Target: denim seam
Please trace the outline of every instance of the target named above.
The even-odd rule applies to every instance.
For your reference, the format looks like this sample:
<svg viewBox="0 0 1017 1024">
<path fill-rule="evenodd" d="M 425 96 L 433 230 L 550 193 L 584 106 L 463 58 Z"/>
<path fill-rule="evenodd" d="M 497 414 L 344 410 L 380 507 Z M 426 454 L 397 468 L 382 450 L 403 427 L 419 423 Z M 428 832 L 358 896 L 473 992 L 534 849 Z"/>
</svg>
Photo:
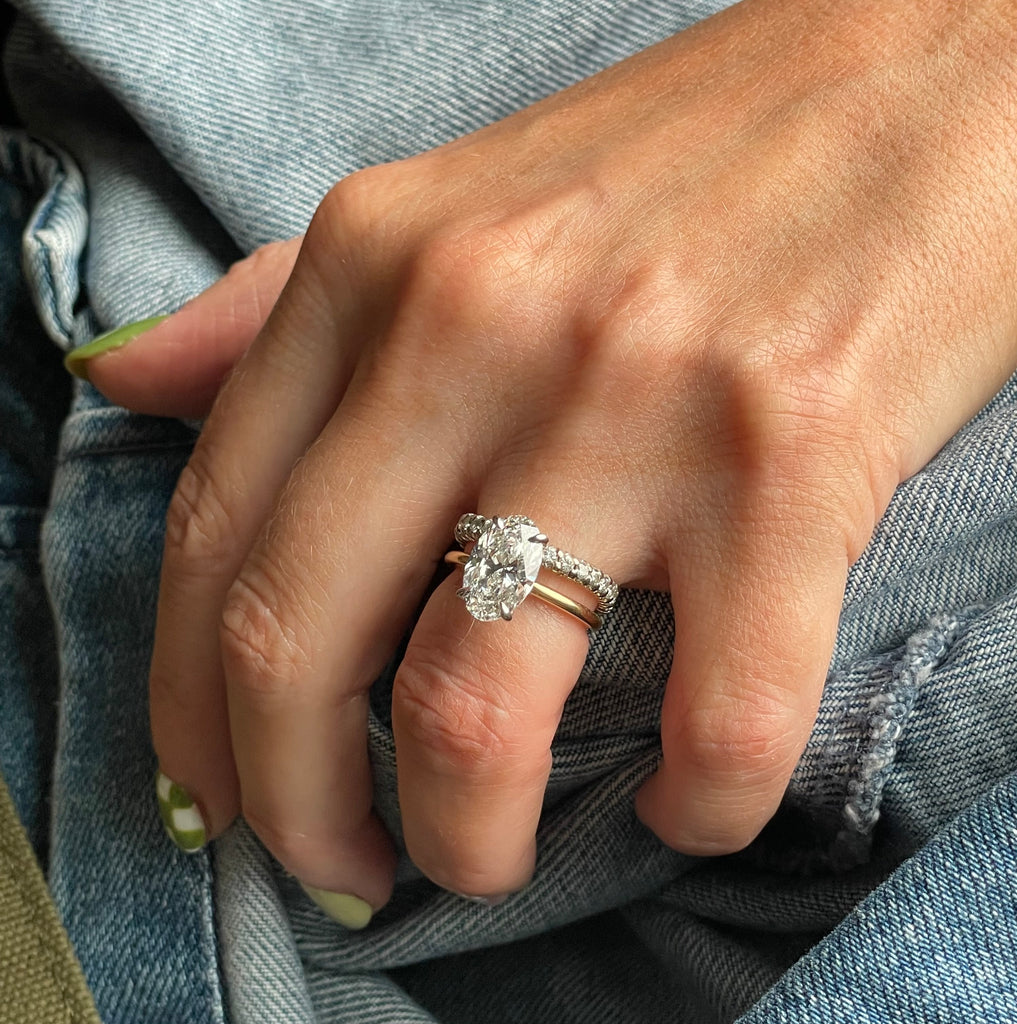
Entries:
<svg viewBox="0 0 1017 1024">
<path fill-rule="evenodd" d="M 120 447 L 116 446 L 105 446 L 92 448 L 84 447 L 78 450 L 66 451 L 62 453 L 58 461 L 58 465 L 66 465 L 73 462 L 93 457 L 114 457 L 120 455 L 142 455 L 152 453 L 162 453 L 176 451 L 190 451 L 193 447 L 193 443 L 175 441 L 171 442 L 144 444 L 131 444 Z"/>
<path fill-rule="evenodd" d="M 35 268 L 36 275 L 28 274 L 33 300 L 44 324 L 51 318 L 52 327 L 61 335 L 53 340 L 65 348 L 73 333 L 73 311 L 62 307 L 60 273 L 54 265 L 54 243 L 45 237 L 50 228 L 53 211 L 78 203 L 84 209 L 87 205 L 87 195 L 83 178 L 80 182 L 80 197 L 68 200 L 65 194 L 72 186 L 71 176 L 77 168 L 69 156 L 44 139 L 26 131 L 0 128 L 0 145 L 4 146 L 0 164 L 8 174 L 31 194 L 40 196 L 22 235 L 22 258 L 25 265 Z M 17 164 L 11 158 L 12 150 L 18 156 Z M 78 297 L 80 301 L 80 275 L 78 275 Z M 30 259 L 32 252 L 38 255 L 38 260 Z M 80 264 L 81 252 L 77 252 L 77 259 Z M 70 323 L 64 314 L 70 314 Z"/>
<path fill-rule="evenodd" d="M 832 847 L 841 857 L 865 843 L 879 819 L 882 794 L 896 759 L 898 746 L 916 701 L 919 690 L 948 658 L 957 643 L 990 607 L 976 604 L 956 612 L 943 613 L 930 619 L 925 627 L 908 638 L 901 655 L 895 662 L 889 683 L 868 702 L 866 752 L 862 757 L 857 772 L 847 783 L 847 799 L 842 810 L 843 826 Z"/>
<path fill-rule="evenodd" d="M 205 856 L 203 894 L 205 898 L 202 903 L 201 918 L 203 927 L 202 942 L 206 947 L 208 958 L 206 982 L 212 1004 L 209 1008 L 214 1024 L 224 1024 L 228 1019 L 224 969 L 215 916 L 216 895 L 215 870 L 210 853 Z"/>
</svg>

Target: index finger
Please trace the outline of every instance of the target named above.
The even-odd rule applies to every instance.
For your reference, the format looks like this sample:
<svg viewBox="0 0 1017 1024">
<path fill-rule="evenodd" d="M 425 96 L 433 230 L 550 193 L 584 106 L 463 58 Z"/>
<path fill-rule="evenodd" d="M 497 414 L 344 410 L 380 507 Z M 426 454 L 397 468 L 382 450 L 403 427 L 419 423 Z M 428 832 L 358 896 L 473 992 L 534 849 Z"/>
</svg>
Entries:
<svg viewBox="0 0 1017 1024">
<path fill-rule="evenodd" d="M 168 510 L 156 629 L 150 673 L 150 711 L 153 740 L 161 771 L 201 807 L 208 839 L 224 829 L 239 811 L 240 797 L 232 750 L 218 628 L 225 598 L 256 536 L 264 525 L 293 466 L 329 418 L 355 364 L 357 335 L 370 329 L 356 287 L 337 274 L 327 303 L 307 297 L 315 279 L 304 250 L 265 326 L 219 394 L 192 455 L 181 474 Z M 313 247 L 320 232 L 312 226 L 304 243 Z"/>
</svg>

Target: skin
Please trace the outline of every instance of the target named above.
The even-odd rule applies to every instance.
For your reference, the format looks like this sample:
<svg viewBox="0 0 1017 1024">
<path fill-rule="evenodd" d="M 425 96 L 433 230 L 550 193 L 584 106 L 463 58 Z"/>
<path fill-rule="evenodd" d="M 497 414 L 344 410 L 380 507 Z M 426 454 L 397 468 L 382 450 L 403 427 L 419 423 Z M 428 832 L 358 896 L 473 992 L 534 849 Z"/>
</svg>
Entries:
<svg viewBox="0 0 1017 1024">
<path fill-rule="evenodd" d="M 327 194 L 304 238 L 265 247 L 164 324 L 90 366 L 91 380 L 114 400 L 146 412 L 210 416 L 170 507 L 151 680 L 151 725 L 162 770 L 198 798 L 215 836 L 241 811 L 282 865 L 309 885 L 383 904 L 392 890 L 392 843 L 372 811 L 365 724 L 367 690 L 410 621 L 462 511 L 529 514 L 554 543 L 609 571 L 622 584 L 672 592 L 677 642 L 661 720 L 662 764 L 639 792 L 635 812 L 669 846 L 698 855 L 730 853 L 750 843 L 774 812 L 808 737 L 828 666 L 848 567 L 862 550 L 897 484 L 925 464 L 1017 366 L 1017 18 L 1011 1 L 748 0 L 534 107 L 433 152 L 351 175 Z M 392 710 L 408 853 L 436 883 L 462 893 L 491 896 L 523 887 L 534 868 L 534 838 L 557 720 L 588 648 L 576 621 L 535 600 L 524 603 L 511 623 L 476 624 L 457 597 L 457 572 L 428 599 L 396 678 Z"/>
</svg>

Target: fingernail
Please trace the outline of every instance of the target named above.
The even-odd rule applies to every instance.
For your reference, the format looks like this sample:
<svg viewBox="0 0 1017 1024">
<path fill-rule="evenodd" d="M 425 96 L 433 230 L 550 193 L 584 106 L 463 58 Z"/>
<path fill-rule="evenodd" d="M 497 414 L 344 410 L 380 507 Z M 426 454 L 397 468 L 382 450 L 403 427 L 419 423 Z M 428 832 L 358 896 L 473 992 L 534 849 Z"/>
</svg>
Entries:
<svg viewBox="0 0 1017 1024">
<path fill-rule="evenodd" d="M 180 850 L 187 853 L 197 852 L 205 846 L 207 834 L 205 824 L 199 809 L 187 791 L 159 771 L 156 778 L 156 787 L 161 819 L 169 836 Z"/>
<path fill-rule="evenodd" d="M 364 928 L 369 922 L 373 914 L 372 906 L 355 895 L 331 892 L 301 883 L 303 890 L 327 916 L 349 929 L 356 930 Z"/>
<path fill-rule="evenodd" d="M 64 359 L 64 366 L 71 374 L 88 381 L 88 365 L 90 360 L 97 356 L 122 347 L 141 334 L 153 328 L 167 319 L 167 315 L 160 315 L 128 324 L 98 337 L 89 343 L 71 351 Z"/>
</svg>

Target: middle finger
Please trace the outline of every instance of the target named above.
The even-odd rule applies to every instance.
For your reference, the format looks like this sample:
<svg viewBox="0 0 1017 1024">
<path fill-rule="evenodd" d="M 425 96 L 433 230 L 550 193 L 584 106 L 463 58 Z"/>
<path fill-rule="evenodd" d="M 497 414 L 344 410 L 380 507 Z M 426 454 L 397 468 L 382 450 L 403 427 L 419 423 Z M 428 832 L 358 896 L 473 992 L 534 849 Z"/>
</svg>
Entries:
<svg viewBox="0 0 1017 1024">
<path fill-rule="evenodd" d="M 396 418 L 385 419 L 386 435 L 380 438 L 376 403 L 355 388 L 295 469 L 269 524 L 255 544 L 228 595 L 223 613 L 222 652 L 227 684 L 232 742 L 241 783 L 244 816 L 274 855 L 326 904 L 330 895 L 354 896 L 377 910 L 390 896 L 394 866 L 392 848 L 372 807 L 372 788 L 367 746 L 368 690 L 394 649 L 443 552 L 446 523 L 462 492 L 457 445 L 443 436 L 441 424 L 430 424 L 425 445 L 419 430 Z"/>
</svg>

